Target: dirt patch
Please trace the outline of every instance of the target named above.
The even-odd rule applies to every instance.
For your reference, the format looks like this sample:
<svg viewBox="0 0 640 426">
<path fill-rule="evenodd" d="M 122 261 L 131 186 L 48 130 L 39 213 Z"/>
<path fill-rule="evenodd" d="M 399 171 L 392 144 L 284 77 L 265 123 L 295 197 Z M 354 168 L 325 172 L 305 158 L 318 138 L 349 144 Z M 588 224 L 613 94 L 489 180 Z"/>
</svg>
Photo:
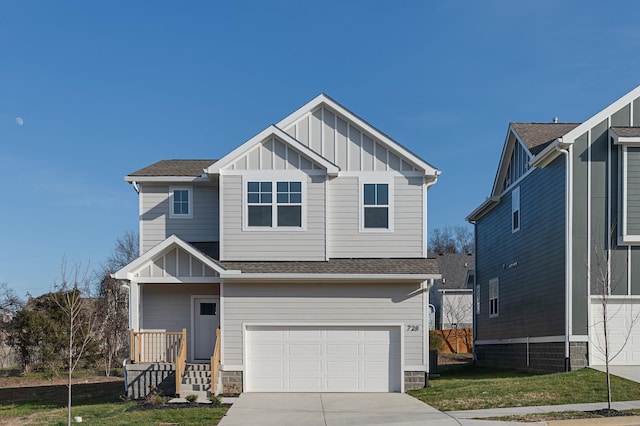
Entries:
<svg viewBox="0 0 640 426">
<path fill-rule="evenodd" d="M 0 377 L 0 389 L 43 386 L 47 386 L 66 385 L 68 379 L 64 377 L 43 378 L 31 377 L 10 376 L 8 377 Z M 123 377 L 108 377 L 100 375 L 88 375 L 81 377 L 72 379 L 72 384 L 77 384 L 98 383 L 123 381 Z"/>
<path fill-rule="evenodd" d="M 442 354 L 438 353 L 438 365 L 453 365 L 466 364 L 471 363 L 473 359 L 473 355 L 465 353 L 463 354 Z"/>
</svg>

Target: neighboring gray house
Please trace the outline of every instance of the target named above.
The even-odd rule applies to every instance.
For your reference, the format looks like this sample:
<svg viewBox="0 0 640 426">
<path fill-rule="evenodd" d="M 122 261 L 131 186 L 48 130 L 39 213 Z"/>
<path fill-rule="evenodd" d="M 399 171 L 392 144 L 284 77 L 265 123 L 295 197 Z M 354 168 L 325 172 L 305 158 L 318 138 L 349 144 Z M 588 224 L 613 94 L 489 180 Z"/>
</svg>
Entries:
<svg viewBox="0 0 640 426">
<path fill-rule="evenodd" d="M 441 278 L 436 280 L 430 292 L 430 300 L 436 311 L 436 322 L 435 326 L 437 329 L 448 330 L 458 328 L 473 328 L 473 298 L 474 276 L 474 256 L 470 253 L 441 253 L 439 254 L 431 254 L 430 257 L 435 257 Z"/>
<path fill-rule="evenodd" d="M 474 350 L 478 363 L 540 371 L 559 371 L 604 364 L 601 298 L 603 281 L 609 296 L 611 353 L 621 352 L 611 363 L 622 365 L 640 365 L 640 325 L 634 320 L 640 310 L 640 129 L 640 86 L 582 123 L 510 123 L 491 195 L 466 219 L 475 225 L 476 268 Z M 612 260 L 607 267 L 607 252 Z"/>
<path fill-rule="evenodd" d="M 428 325 L 426 319 L 429 286 L 438 278 L 436 260 L 427 258 L 426 228 L 428 188 L 436 182 L 439 171 L 327 96 L 320 95 L 276 124 L 270 126 L 219 160 L 164 160 L 125 176 L 139 194 L 141 257 L 114 274 L 130 286 L 130 323 L 136 364 L 127 365 L 131 377 L 141 364 L 151 369 L 174 368 L 175 349 L 186 341 L 186 358 L 189 363 L 209 363 L 215 346 L 221 346 L 220 362 L 210 361 L 221 372 L 212 392 L 400 392 L 424 386 L 428 365 Z M 220 328 L 220 341 L 216 341 L 216 328 Z M 184 337 L 174 337 L 185 329 Z"/>
</svg>

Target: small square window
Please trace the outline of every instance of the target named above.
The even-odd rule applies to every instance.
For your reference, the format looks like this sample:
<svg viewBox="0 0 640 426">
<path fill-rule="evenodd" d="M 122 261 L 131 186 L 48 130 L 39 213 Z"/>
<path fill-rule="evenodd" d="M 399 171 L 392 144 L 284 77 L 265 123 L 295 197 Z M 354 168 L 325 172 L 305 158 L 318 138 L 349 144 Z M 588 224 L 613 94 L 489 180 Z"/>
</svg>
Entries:
<svg viewBox="0 0 640 426">
<path fill-rule="evenodd" d="M 366 229 L 372 228 L 385 229 L 389 229 L 389 184 L 363 184 L 363 227 Z"/>
<path fill-rule="evenodd" d="M 207 316 L 211 316 L 216 315 L 216 303 L 200 303 L 200 315 Z"/>
<path fill-rule="evenodd" d="M 192 203 L 191 188 L 172 188 L 170 194 L 170 217 L 175 218 L 192 218 Z"/>
</svg>

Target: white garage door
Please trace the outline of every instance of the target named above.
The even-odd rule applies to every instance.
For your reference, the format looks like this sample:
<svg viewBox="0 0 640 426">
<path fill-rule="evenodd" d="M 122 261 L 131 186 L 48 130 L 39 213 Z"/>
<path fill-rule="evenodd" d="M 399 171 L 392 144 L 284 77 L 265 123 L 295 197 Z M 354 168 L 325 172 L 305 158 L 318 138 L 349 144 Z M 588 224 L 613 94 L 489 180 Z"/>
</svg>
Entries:
<svg viewBox="0 0 640 426">
<path fill-rule="evenodd" d="M 610 361 L 610 365 L 640 365 L 640 305 L 638 300 L 610 300 L 607 305 L 608 321 L 609 352 L 612 356 L 619 352 L 617 356 Z M 602 303 L 594 297 L 592 301 L 589 351 L 591 365 L 605 365 L 604 349 L 604 336 L 602 322 Z"/>
<path fill-rule="evenodd" d="M 400 333 L 399 327 L 366 327 L 252 326 L 247 328 L 247 365 L 246 376 L 247 392 L 401 392 Z"/>
</svg>

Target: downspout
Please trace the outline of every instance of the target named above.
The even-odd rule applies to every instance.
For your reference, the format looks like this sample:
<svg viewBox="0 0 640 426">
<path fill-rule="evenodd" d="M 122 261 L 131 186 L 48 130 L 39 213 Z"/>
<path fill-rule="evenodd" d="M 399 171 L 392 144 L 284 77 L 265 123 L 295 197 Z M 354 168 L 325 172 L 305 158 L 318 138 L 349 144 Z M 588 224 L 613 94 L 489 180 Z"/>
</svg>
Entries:
<svg viewBox="0 0 640 426">
<path fill-rule="evenodd" d="M 565 270 L 565 361 L 565 371 L 570 371 L 570 347 L 571 319 L 572 313 L 571 304 L 572 282 L 572 225 L 573 203 L 571 180 L 572 174 L 572 162 L 570 148 L 562 149 L 557 145 L 555 150 L 566 156 L 566 191 L 565 195 L 566 199 L 565 204 L 565 257 L 566 261 Z"/>
<path fill-rule="evenodd" d="M 139 185 L 136 181 L 132 181 L 131 184 L 133 188 L 137 194 L 140 194 L 140 189 Z"/>
</svg>

